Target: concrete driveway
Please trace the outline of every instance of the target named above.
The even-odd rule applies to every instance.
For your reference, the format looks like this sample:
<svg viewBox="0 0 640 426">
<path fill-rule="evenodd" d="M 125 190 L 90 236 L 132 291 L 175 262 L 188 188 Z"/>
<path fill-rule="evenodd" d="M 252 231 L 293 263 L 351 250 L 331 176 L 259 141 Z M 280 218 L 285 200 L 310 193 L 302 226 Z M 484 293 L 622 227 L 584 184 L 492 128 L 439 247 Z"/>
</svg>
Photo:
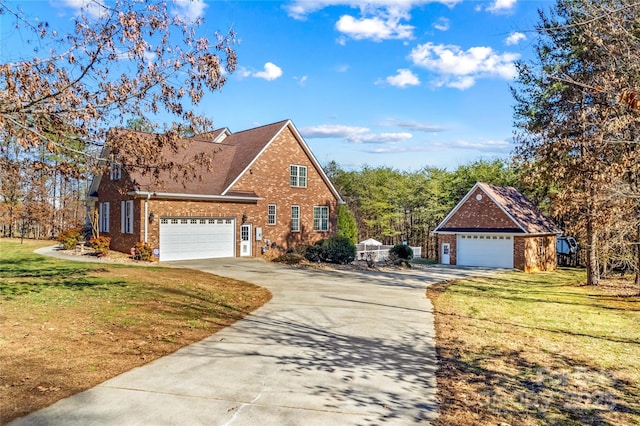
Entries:
<svg viewBox="0 0 640 426">
<path fill-rule="evenodd" d="M 436 364 L 432 305 L 425 295 L 426 285 L 459 277 L 496 272 L 482 269 L 460 269 L 436 266 L 396 273 L 319 271 L 293 268 L 249 259 L 217 259 L 212 260 L 173 262 L 169 266 L 197 269 L 266 286 L 273 294 L 272 301 L 237 323 L 200 342 L 107 381 L 96 387 L 17 420 L 13 424 L 118 425 L 206 424 L 213 425 L 400 425 L 427 423 L 437 416 L 435 368 Z"/>
</svg>

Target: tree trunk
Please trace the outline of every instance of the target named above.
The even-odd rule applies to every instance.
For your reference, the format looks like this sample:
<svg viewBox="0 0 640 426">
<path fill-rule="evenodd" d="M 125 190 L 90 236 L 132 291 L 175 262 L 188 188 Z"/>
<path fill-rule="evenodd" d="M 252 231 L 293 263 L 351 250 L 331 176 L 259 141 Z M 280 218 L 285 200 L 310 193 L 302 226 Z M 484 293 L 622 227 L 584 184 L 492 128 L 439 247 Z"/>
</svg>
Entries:
<svg viewBox="0 0 640 426">
<path fill-rule="evenodd" d="M 638 292 L 640 293 L 640 224 L 637 225 L 636 245 L 635 249 L 636 253 L 636 265 L 635 284 L 638 288 Z"/>
<path fill-rule="evenodd" d="M 597 239 L 595 230 L 594 230 L 592 213 L 590 211 L 587 216 L 586 233 L 587 231 L 587 285 L 599 285 L 600 275 L 596 246 L 597 248 Z"/>
</svg>

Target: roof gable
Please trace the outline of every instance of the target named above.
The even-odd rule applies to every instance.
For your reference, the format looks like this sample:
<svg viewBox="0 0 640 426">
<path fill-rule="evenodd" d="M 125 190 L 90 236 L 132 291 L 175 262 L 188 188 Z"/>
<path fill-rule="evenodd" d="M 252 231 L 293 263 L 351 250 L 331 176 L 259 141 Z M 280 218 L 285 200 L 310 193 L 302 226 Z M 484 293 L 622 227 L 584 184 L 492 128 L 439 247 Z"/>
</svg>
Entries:
<svg viewBox="0 0 640 426">
<path fill-rule="evenodd" d="M 551 234 L 560 232 L 554 223 L 540 212 L 538 208 L 520 192 L 512 187 L 502 187 L 478 182 L 452 210 L 436 228 L 433 232 L 457 231 L 461 232 L 466 231 L 486 232 L 493 231 L 532 234 Z M 480 192 L 486 195 L 491 202 L 504 216 L 493 214 L 491 219 L 502 223 L 498 227 L 493 222 L 484 228 L 477 223 L 468 228 L 457 226 L 451 226 L 452 219 L 460 212 L 466 209 L 472 195 Z M 474 218 L 482 221 L 487 219 L 482 217 L 482 212 L 477 212 L 477 207 L 469 207 L 475 209 Z M 486 203 L 484 209 L 487 209 Z"/>
<path fill-rule="evenodd" d="M 230 173 L 227 181 L 225 184 L 226 188 L 223 193 L 227 193 L 242 176 L 247 172 L 260 156 L 278 137 L 286 129 L 290 130 L 294 137 L 305 154 L 309 159 L 325 184 L 340 203 L 344 202 L 319 163 L 291 120 L 286 120 L 265 126 L 233 134 L 233 142 L 239 146 L 242 145 L 244 148 L 237 157 L 236 161 L 237 165 L 234 169 L 234 173 Z M 264 139 L 269 138 L 268 142 L 254 146 L 249 141 L 256 137 L 260 137 Z M 259 152 L 255 152 L 259 148 Z"/>
<path fill-rule="evenodd" d="M 534 234 L 547 233 L 558 233 L 560 231 L 553 221 L 543 215 L 541 211 L 526 196 L 516 189 L 512 187 L 503 187 L 482 183 L 478 183 L 484 190 L 526 233 Z"/>
<path fill-rule="evenodd" d="M 130 177 L 137 191 L 176 194 L 231 196 L 236 193 L 232 189 L 234 184 L 251 166 L 284 129 L 290 129 L 296 138 L 302 149 L 309 158 L 327 186 L 338 201 L 343 201 L 291 121 L 285 120 L 275 123 L 234 133 L 225 128 L 204 134 L 178 140 L 179 150 L 175 152 L 167 147 L 163 147 L 165 158 L 177 164 L 189 163 L 195 157 L 204 153 L 212 158 L 211 166 L 194 165 L 192 172 L 198 179 L 176 179 L 167 171 L 161 171 L 157 179 L 150 173 L 145 174 L 133 167 L 128 168 Z M 110 137 L 128 137 L 133 134 L 138 138 L 147 138 L 151 140 L 159 136 L 155 134 L 136 132 L 124 129 L 115 129 L 110 133 Z"/>
</svg>

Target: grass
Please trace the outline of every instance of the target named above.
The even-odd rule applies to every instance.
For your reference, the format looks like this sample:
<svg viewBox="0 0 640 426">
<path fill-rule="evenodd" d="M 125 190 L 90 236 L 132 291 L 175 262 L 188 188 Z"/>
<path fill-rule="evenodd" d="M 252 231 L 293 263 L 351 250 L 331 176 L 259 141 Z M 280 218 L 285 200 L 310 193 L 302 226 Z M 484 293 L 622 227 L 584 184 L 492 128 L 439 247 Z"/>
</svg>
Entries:
<svg viewBox="0 0 640 426">
<path fill-rule="evenodd" d="M 239 281 L 199 272 L 157 267 L 142 267 L 73 262 L 39 256 L 33 250 L 53 243 L 26 240 L 22 243 L 0 238 L 0 423 L 4 423 L 73 394 L 89 388 L 111 377 L 175 351 L 181 347 L 200 340 L 233 323 L 269 300 L 271 296 L 267 289 Z"/>
<path fill-rule="evenodd" d="M 440 412 L 439 425 L 463 424 L 494 425 L 503 423 L 516 425 L 640 425 L 640 297 L 623 279 L 612 280 L 599 287 L 584 286 L 585 276 L 582 270 L 563 269 L 552 273 L 527 274 L 512 272 L 485 278 L 461 280 L 430 287 L 427 292 L 434 305 L 439 366 L 437 375 Z"/>
</svg>

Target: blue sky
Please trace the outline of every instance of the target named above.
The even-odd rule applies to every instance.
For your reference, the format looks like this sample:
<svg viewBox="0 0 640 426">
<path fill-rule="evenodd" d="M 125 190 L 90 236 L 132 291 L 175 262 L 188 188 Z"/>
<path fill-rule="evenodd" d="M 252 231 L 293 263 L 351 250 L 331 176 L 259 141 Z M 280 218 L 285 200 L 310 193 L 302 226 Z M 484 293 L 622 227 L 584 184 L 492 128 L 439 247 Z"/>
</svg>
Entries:
<svg viewBox="0 0 640 426">
<path fill-rule="evenodd" d="M 233 28 L 237 35 L 238 70 L 231 75 L 222 91 L 208 94 L 195 109 L 213 119 L 216 125 L 236 131 L 291 118 L 322 165 L 334 160 L 347 169 L 369 166 L 384 166 L 414 171 L 426 166 L 450 168 L 481 158 L 506 157 L 512 151 L 513 101 L 509 89 L 515 75 L 514 61 L 531 57 L 535 38 L 533 28 L 537 21 L 537 8 L 548 9 L 553 3 L 516 0 L 472 1 L 379 0 L 374 1 L 320 0 L 282 1 L 179 1 L 173 5 L 175 12 L 206 20 L 200 32 L 211 34 Z M 65 26 L 86 0 L 43 1 L 24 3 L 29 13 Z"/>
</svg>

